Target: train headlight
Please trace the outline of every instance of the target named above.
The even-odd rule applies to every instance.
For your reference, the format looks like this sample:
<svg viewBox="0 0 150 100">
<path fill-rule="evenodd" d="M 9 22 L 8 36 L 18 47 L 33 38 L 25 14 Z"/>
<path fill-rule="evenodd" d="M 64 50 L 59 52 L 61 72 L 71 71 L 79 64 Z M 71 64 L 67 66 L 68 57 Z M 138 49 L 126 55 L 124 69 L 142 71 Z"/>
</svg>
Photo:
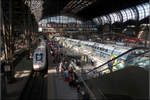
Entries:
<svg viewBox="0 0 150 100">
<path fill-rule="evenodd" d="M 39 65 L 34 65 L 34 68 L 39 68 Z"/>
</svg>

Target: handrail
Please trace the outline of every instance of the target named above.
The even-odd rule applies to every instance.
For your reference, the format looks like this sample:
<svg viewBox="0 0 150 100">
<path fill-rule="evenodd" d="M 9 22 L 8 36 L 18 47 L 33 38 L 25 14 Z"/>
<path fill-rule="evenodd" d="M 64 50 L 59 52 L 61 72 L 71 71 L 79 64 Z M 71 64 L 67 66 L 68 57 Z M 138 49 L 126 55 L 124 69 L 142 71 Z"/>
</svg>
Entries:
<svg viewBox="0 0 150 100">
<path fill-rule="evenodd" d="M 83 83 L 85 87 L 85 89 L 86 87 L 91 96 L 92 100 L 96 100 L 96 98 L 94 94 L 85 82 L 82 77 L 79 77 L 80 79 Z"/>
<path fill-rule="evenodd" d="M 141 49 L 147 49 L 149 48 L 141 47 L 137 47 L 130 49 L 127 51 L 114 58 L 111 60 L 110 60 L 99 66 L 94 68 L 88 72 L 84 73 L 87 74 L 105 65 L 111 62 L 112 61 L 113 61 L 121 57 L 130 52 L 134 50 Z"/>
<path fill-rule="evenodd" d="M 149 52 L 150 52 L 150 50 L 146 51 L 143 53 L 137 55 L 129 59 L 123 60 L 125 61 L 129 60 L 129 61 L 135 58 L 143 55 Z"/>
<path fill-rule="evenodd" d="M 139 63 L 144 62 L 149 60 L 150 62 L 150 58 L 148 59 L 147 59 L 137 62 Z"/>
<path fill-rule="evenodd" d="M 129 61 L 135 58 L 145 54 L 149 52 L 150 52 L 150 50 L 149 50 L 145 52 L 137 55 L 129 59 L 123 60 L 125 61 L 129 60 Z M 106 68 L 100 71 L 98 72 L 101 72 L 108 69 L 109 68 Z M 119 63 L 121 62 L 117 63 L 117 64 L 121 64 Z M 148 60 L 143 60 L 146 61 Z M 141 60 L 141 62 L 142 62 L 142 61 Z"/>
</svg>

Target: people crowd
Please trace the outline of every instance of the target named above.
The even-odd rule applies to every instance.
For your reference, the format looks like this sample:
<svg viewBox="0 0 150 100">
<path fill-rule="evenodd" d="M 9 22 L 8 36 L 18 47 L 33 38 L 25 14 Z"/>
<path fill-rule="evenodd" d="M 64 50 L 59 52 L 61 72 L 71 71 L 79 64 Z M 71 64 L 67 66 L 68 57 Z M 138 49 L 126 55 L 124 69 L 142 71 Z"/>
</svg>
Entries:
<svg viewBox="0 0 150 100">
<path fill-rule="evenodd" d="M 79 94 L 79 96 L 80 100 L 89 100 L 89 97 L 87 92 L 84 92 L 86 91 L 82 89 L 82 82 L 80 82 L 78 77 L 75 71 L 74 65 L 73 67 L 70 63 L 69 64 L 70 60 L 67 56 L 65 56 L 60 52 L 59 48 L 59 44 L 54 41 L 52 41 L 49 43 L 50 49 L 50 53 L 52 57 L 52 60 L 53 64 L 56 64 L 56 71 L 59 76 L 60 74 L 62 78 L 63 76 L 63 80 L 68 83 L 68 85 L 72 88 L 76 89 L 78 94 Z"/>
<path fill-rule="evenodd" d="M 67 82 L 70 87 L 76 89 L 78 94 L 79 94 L 80 99 L 83 100 L 89 100 L 88 92 L 87 94 L 82 88 L 82 84 L 79 79 L 79 78 L 76 73 L 74 68 L 72 67 L 74 66 L 68 66 L 66 65 L 70 62 L 65 61 L 61 61 L 59 65 L 59 68 L 57 68 L 61 70 L 57 70 L 58 72 L 57 71 L 58 74 L 61 73 L 61 75 L 63 78 L 65 82 Z"/>
</svg>

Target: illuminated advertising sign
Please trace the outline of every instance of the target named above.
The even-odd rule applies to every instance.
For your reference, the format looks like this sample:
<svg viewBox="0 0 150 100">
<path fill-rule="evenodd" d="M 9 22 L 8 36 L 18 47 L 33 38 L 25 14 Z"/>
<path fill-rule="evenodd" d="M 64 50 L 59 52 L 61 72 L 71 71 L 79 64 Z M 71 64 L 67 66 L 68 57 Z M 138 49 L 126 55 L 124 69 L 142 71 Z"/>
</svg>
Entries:
<svg viewBox="0 0 150 100">
<path fill-rule="evenodd" d="M 51 24 L 47 24 L 47 27 L 51 27 Z"/>
<path fill-rule="evenodd" d="M 42 27 L 46 27 L 46 24 L 42 24 Z"/>
<path fill-rule="evenodd" d="M 62 24 L 58 24 L 58 28 L 62 28 Z"/>
<path fill-rule="evenodd" d="M 53 27 L 57 27 L 57 24 L 53 24 Z"/>
</svg>

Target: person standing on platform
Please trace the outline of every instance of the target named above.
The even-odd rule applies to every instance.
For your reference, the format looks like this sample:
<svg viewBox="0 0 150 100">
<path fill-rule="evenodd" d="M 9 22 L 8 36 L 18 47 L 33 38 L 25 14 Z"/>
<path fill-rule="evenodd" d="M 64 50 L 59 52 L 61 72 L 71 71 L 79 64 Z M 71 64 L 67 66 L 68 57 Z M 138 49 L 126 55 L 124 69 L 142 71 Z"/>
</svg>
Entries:
<svg viewBox="0 0 150 100">
<path fill-rule="evenodd" d="M 94 66 L 94 60 L 92 58 L 91 63 L 91 65 Z"/>
<path fill-rule="evenodd" d="M 57 64 L 56 68 L 56 72 L 59 73 L 59 66 Z"/>
<path fill-rule="evenodd" d="M 122 60 L 120 64 L 118 64 L 118 70 L 123 69 L 125 66 L 124 60 L 123 62 Z"/>
<path fill-rule="evenodd" d="M 63 67 L 63 62 L 61 61 L 59 65 L 59 69 L 61 69 L 58 71 L 61 71 L 62 65 Z"/>
<path fill-rule="evenodd" d="M 54 54 L 53 53 L 53 51 L 50 47 L 50 55 Z"/>
<path fill-rule="evenodd" d="M 113 67 L 116 66 L 117 62 L 117 60 L 114 60 L 108 63 L 108 67 L 111 73 L 112 71 L 113 73 Z M 110 60 L 114 59 L 116 57 L 113 55 L 111 55 Z"/>
<path fill-rule="evenodd" d="M 66 80 L 68 76 L 68 71 L 66 69 L 63 74 L 64 74 L 64 79 L 66 82 Z"/>
<path fill-rule="evenodd" d="M 89 100 L 89 94 L 83 90 L 81 92 L 82 98 L 81 96 L 81 100 Z"/>
</svg>

